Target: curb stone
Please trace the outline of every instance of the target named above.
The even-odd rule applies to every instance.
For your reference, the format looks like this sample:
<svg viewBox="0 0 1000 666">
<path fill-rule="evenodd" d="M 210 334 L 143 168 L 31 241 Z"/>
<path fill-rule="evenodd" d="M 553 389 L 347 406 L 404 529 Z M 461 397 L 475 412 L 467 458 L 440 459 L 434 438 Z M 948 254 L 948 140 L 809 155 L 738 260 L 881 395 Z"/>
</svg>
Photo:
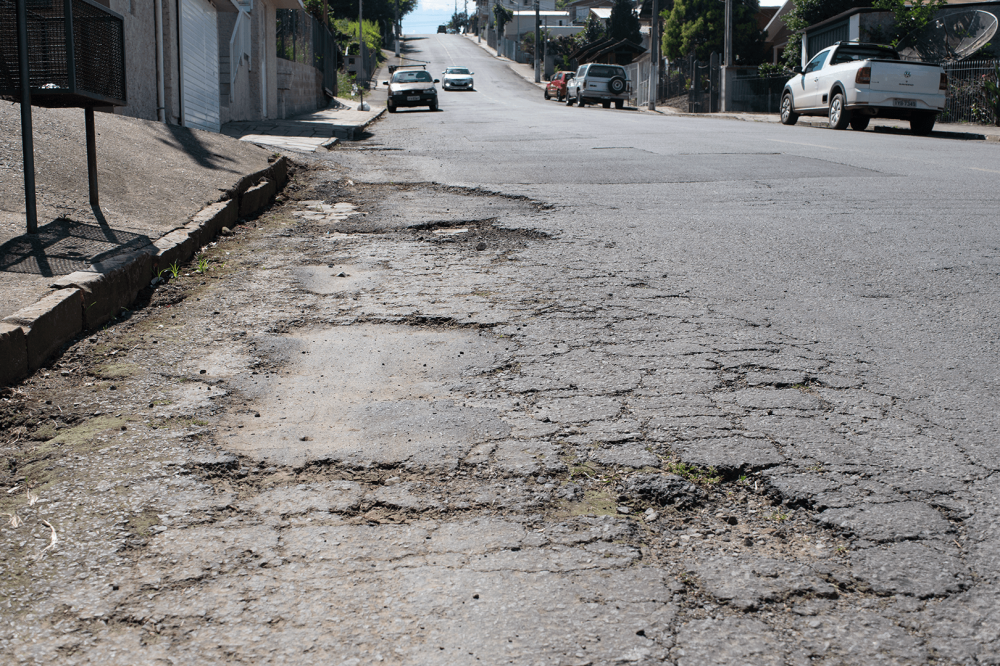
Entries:
<svg viewBox="0 0 1000 666">
<path fill-rule="evenodd" d="M 105 262 L 93 265 L 91 271 L 79 271 L 60 278 L 52 286 L 56 289 L 63 289 L 75 287 L 81 290 L 84 299 L 83 318 L 83 329 L 90 330 L 97 328 L 111 319 L 134 300 L 142 288 L 148 284 L 153 268 L 154 248 L 148 247 L 137 252 L 113 257 Z"/>
<path fill-rule="evenodd" d="M 0 385 L 10 384 L 28 373 L 27 355 L 27 344 L 23 329 L 15 324 L 0 321 L 0 358 L 5 359 L 0 365 Z"/>
<path fill-rule="evenodd" d="M 205 207 L 186 224 L 171 231 L 138 251 L 118 256 L 65 276 L 53 283 L 53 293 L 3 319 L 0 326 L 0 385 L 12 384 L 43 365 L 47 359 L 82 331 L 100 327 L 131 303 L 156 274 L 157 270 L 186 260 L 215 237 L 223 227 L 233 227 L 239 217 L 253 214 L 266 206 L 288 179 L 288 159 L 282 156 L 267 168 L 244 177 L 225 196 L 223 200 Z"/>
<path fill-rule="evenodd" d="M 78 288 L 72 287 L 58 290 L 32 305 L 27 307 L 4 319 L 4 322 L 18 325 L 23 331 L 26 339 L 27 365 L 29 372 L 40 368 L 47 358 L 54 353 L 66 342 L 83 330 L 84 293 Z"/>
</svg>

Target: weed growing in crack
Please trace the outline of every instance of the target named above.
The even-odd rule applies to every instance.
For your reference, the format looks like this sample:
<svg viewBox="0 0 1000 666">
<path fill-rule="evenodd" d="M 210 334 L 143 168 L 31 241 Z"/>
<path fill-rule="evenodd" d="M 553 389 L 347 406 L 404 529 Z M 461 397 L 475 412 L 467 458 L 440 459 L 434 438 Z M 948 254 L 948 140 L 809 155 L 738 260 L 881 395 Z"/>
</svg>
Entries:
<svg viewBox="0 0 1000 666">
<path fill-rule="evenodd" d="M 707 486 L 714 486 L 720 484 L 723 478 L 714 467 L 702 468 L 677 461 L 666 461 L 664 467 L 665 470 L 698 485 Z"/>
<path fill-rule="evenodd" d="M 209 261 L 208 257 L 204 253 L 197 258 L 197 265 L 196 272 L 203 275 L 206 273 L 209 267 Z"/>
<path fill-rule="evenodd" d="M 766 519 L 771 520 L 778 522 L 781 522 L 788 519 L 789 515 L 784 513 L 778 512 L 773 512 L 765 516 Z"/>
<path fill-rule="evenodd" d="M 167 269 L 170 273 L 172 278 L 175 279 L 179 276 L 180 272 L 180 268 L 179 263 L 175 262 L 170 264 Z"/>
</svg>

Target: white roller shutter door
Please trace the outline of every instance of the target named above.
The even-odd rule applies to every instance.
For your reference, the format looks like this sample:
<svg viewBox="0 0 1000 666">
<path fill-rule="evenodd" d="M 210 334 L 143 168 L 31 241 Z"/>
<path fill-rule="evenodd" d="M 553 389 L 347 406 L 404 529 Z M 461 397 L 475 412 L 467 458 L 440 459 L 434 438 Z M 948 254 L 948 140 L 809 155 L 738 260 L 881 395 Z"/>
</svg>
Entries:
<svg viewBox="0 0 1000 666">
<path fill-rule="evenodd" d="M 181 9 L 182 101 L 183 126 L 218 132 L 220 128 L 220 99 L 219 58 L 216 10 L 207 0 L 181 0 Z"/>
</svg>

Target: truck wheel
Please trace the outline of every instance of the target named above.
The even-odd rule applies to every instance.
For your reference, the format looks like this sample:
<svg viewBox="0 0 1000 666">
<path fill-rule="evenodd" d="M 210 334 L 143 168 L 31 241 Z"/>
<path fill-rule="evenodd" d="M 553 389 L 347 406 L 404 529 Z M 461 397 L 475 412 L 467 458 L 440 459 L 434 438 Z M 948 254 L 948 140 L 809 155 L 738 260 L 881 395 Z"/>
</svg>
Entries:
<svg viewBox="0 0 1000 666">
<path fill-rule="evenodd" d="M 864 131 L 869 126 L 870 120 L 870 116 L 860 115 L 856 115 L 851 118 L 850 123 L 851 128 L 856 131 Z"/>
<path fill-rule="evenodd" d="M 565 102 L 567 106 L 573 106 L 574 102 L 574 98 L 572 97 L 567 93 Z"/>
<path fill-rule="evenodd" d="M 585 106 L 584 100 L 580 91 L 578 91 L 577 94 L 576 100 L 578 107 L 582 107 L 581 108 Z"/>
<path fill-rule="evenodd" d="M 845 109 L 845 98 L 843 93 L 836 93 L 831 100 L 829 110 L 829 127 L 838 130 L 842 130 L 847 128 L 851 119 L 851 113 Z"/>
<path fill-rule="evenodd" d="M 916 135 L 925 136 L 930 134 L 936 122 L 936 113 L 923 113 L 910 118 L 911 132 Z"/>
<path fill-rule="evenodd" d="M 617 95 L 623 93 L 625 89 L 626 85 L 625 80 L 620 77 L 615 77 L 611 78 L 607 85 L 609 91 L 613 94 Z"/>
<path fill-rule="evenodd" d="M 609 100 L 604 100 L 606 101 L 602 101 L 602 107 L 606 109 L 609 109 L 611 105 L 611 101 Z"/>
<path fill-rule="evenodd" d="M 615 100 L 615 108 L 619 110 L 623 109 L 624 107 L 624 100 Z"/>
<path fill-rule="evenodd" d="M 791 93 L 786 93 L 783 97 L 781 102 L 780 111 L 781 123 L 787 125 L 794 125 L 800 116 L 794 112 L 793 100 Z"/>
</svg>

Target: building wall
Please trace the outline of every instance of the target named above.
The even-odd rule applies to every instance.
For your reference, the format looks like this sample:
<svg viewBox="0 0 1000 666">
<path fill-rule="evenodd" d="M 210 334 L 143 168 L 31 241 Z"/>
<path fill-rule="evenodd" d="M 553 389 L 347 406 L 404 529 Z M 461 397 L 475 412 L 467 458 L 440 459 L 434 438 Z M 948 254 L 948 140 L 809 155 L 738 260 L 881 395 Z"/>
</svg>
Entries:
<svg viewBox="0 0 1000 666">
<path fill-rule="evenodd" d="M 97 0 L 98 3 L 123 16 L 125 50 L 127 106 L 104 109 L 118 114 L 153 120 L 157 118 L 157 93 L 154 6 L 152 0 Z"/>
<path fill-rule="evenodd" d="M 279 83 L 278 95 L 280 106 L 278 113 L 279 117 L 285 118 L 318 109 L 326 106 L 326 99 L 322 89 L 322 75 L 320 71 L 310 65 L 290 61 L 282 59 L 277 59 L 277 79 Z"/>
</svg>

